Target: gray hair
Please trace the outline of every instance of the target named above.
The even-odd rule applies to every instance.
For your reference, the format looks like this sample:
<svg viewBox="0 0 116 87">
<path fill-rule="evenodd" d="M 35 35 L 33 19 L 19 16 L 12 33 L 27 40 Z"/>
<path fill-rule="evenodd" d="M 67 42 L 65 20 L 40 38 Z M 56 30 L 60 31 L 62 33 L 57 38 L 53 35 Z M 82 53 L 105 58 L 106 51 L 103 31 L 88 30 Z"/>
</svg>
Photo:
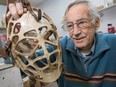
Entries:
<svg viewBox="0 0 116 87">
<path fill-rule="evenodd" d="M 84 4 L 88 6 L 89 14 L 90 15 L 93 20 L 94 18 L 94 23 L 98 17 L 99 18 L 100 18 L 99 14 L 95 6 L 94 6 L 89 2 L 91 1 L 85 0 L 75 0 L 75 1 L 69 4 L 65 12 L 64 18 L 66 19 L 66 15 L 68 11 L 69 11 L 71 7 L 75 5 Z"/>
</svg>

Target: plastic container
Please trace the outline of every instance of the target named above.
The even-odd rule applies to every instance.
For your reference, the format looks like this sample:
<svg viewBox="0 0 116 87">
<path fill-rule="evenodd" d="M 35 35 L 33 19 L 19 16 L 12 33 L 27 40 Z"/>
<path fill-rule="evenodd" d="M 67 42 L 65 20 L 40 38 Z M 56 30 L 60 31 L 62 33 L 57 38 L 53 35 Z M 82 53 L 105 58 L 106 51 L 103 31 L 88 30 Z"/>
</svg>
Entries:
<svg viewBox="0 0 116 87">
<path fill-rule="evenodd" d="M 112 26 L 112 24 L 108 24 L 108 33 L 115 33 L 116 31 L 115 32 L 115 27 Z"/>
</svg>

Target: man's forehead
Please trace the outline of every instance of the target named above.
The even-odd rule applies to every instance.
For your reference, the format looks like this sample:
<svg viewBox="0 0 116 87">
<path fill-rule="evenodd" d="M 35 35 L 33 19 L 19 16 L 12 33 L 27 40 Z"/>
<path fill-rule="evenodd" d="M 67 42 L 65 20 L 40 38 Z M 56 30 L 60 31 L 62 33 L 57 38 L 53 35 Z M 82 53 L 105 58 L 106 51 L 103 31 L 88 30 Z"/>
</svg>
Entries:
<svg viewBox="0 0 116 87">
<path fill-rule="evenodd" d="M 76 22 L 85 21 L 91 19 L 90 17 L 81 17 L 83 18 L 76 19 L 72 21 L 70 20 L 65 21 L 68 23 Z"/>
</svg>

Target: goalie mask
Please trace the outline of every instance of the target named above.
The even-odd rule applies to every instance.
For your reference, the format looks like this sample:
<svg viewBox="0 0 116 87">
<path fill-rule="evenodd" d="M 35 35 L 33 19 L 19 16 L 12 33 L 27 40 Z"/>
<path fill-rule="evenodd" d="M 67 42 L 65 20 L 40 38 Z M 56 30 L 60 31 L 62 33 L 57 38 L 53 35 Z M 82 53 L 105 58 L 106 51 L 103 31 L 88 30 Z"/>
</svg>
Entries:
<svg viewBox="0 0 116 87">
<path fill-rule="evenodd" d="M 31 15 L 29 11 L 28 11 L 22 15 L 18 20 L 15 20 L 11 17 L 8 23 L 7 30 L 7 34 L 8 38 L 12 41 L 12 48 L 11 46 L 12 55 L 14 59 L 14 65 L 20 68 L 23 72 L 29 76 L 35 77 L 37 79 L 41 82 L 52 82 L 56 80 L 57 80 L 61 73 L 62 69 L 61 49 L 59 42 L 58 35 L 56 31 L 56 28 L 53 23 L 49 16 L 48 17 L 45 13 L 41 13 L 41 19 L 38 21 L 36 21 L 34 17 Z M 34 11 L 35 14 L 37 14 L 37 11 Z"/>
</svg>

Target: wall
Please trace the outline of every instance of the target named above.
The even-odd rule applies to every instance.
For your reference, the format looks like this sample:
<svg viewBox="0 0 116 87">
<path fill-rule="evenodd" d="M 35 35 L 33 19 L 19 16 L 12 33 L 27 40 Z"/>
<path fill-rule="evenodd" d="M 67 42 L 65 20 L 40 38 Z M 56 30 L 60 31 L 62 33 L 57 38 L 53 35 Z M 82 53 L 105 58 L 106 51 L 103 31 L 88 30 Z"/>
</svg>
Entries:
<svg viewBox="0 0 116 87">
<path fill-rule="evenodd" d="M 61 20 L 62 22 L 62 18 L 64 14 L 64 12 L 67 6 L 70 2 L 75 1 L 73 0 L 48 0 L 46 1 L 41 5 L 37 7 L 41 9 L 51 17 L 57 28 L 59 36 L 64 36 L 68 35 L 68 33 L 63 31 L 64 30 L 60 27 L 62 27 Z"/>
<path fill-rule="evenodd" d="M 116 6 L 114 7 L 113 7 L 103 11 L 103 15 L 104 14 L 101 18 L 101 23 L 100 30 L 104 32 L 105 33 L 109 32 L 107 30 L 108 27 L 107 24 L 112 24 L 116 29 Z"/>
<path fill-rule="evenodd" d="M 61 36 L 65 36 L 69 34 L 68 33 L 63 31 L 61 27 L 62 26 L 61 21 L 64 14 L 64 12 L 67 6 L 70 2 L 75 1 L 73 0 L 48 0 L 46 1 L 37 7 L 40 8 L 50 16 L 54 22 L 57 27 L 59 35 Z M 112 23 L 114 27 L 115 26 L 116 28 L 116 19 L 115 21 L 116 15 L 115 16 L 116 12 L 116 7 L 112 8 L 111 8 L 105 11 L 103 11 L 104 16 L 102 17 L 101 18 L 101 25 L 99 31 L 104 31 L 102 32 L 107 33 L 107 25 L 108 23 Z M 104 5 L 104 0 L 89 0 L 96 6 Z M 107 1 L 112 2 L 112 0 L 109 0 Z"/>
<path fill-rule="evenodd" d="M 68 33 L 63 31 L 61 22 L 62 20 L 62 18 L 64 14 L 64 12 L 67 6 L 70 2 L 75 1 L 73 0 L 47 0 L 45 1 L 38 6 L 36 7 L 41 9 L 51 17 L 57 28 L 59 36 L 64 36 L 68 35 Z M 116 15 L 115 16 L 116 12 L 116 5 L 115 7 L 108 9 L 104 11 L 103 12 L 104 16 L 103 14 L 103 17 L 101 17 L 101 25 L 99 30 L 105 32 L 103 33 L 107 33 L 107 25 L 108 23 L 112 23 L 114 27 L 115 26 L 116 28 L 116 19 L 115 21 Z M 2 26 L 1 23 L 2 19 L 2 15 L 6 12 L 6 6 L 0 5 L 0 27 Z M 104 0 L 99 0 L 93 1 L 95 0 L 89 0 L 96 6 L 104 5 Z M 110 2 L 113 0 L 107 0 Z"/>
<path fill-rule="evenodd" d="M 108 27 L 107 24 L 111 23 L 116 29 L 116 19 L 115 21 L 116 15 L 115 16 L 116 12 L 116 6 L 115 6 L 113 7 L 112 7 L 102 11 L 103 16 L 101 18 L 101 25 L 99 29 L 99 31 L 101 31 L 105 33 L 108 33 L 107 28 Z M 104 2 L 104 0 L 99 0 L 93 1 L 95 0 L 90 0 L 94 5 L 98 7 L 98 6 L 105 5 Z M 112 0 L 107 0 L 108 2 L 112 2 Z"/>
</svg>

